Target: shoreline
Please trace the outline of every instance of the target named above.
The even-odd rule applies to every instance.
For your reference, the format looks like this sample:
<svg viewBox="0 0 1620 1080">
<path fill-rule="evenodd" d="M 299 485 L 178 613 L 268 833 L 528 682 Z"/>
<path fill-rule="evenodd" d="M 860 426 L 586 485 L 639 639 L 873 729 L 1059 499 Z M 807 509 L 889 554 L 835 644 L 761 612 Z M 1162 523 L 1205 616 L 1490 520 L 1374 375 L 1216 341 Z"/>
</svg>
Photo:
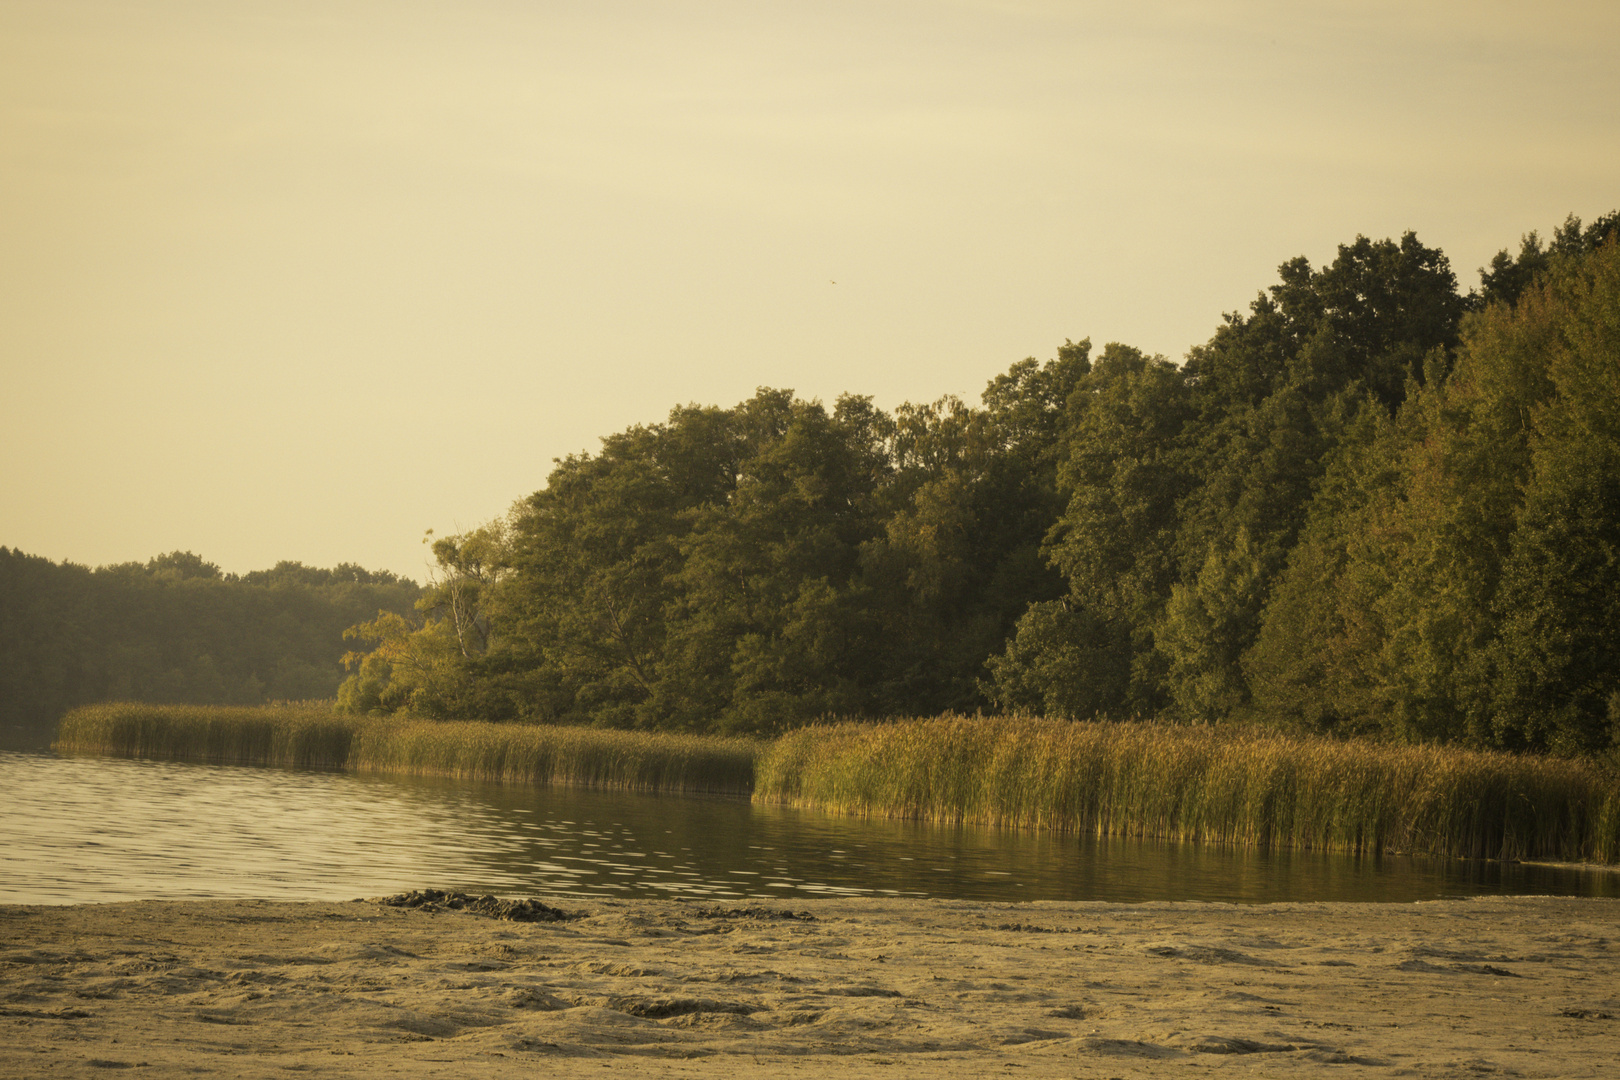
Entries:
<svg viewBox="0 0 1620 1080">
<path fill-rule="evenodd" d="M 580 917 L 558 922 L 504 921 L 462 910 L 396 907 L 373 901 L 290 903 L 243 900 L 0 907 L 0 1017 L 11 1037 L 0 1044 L 0 1075 L 105 1076 L 113 1069 L 136 1075 L 446 1075 L 472 1066 L 487 1077 L 602 1075 L 603 1067 L 634 1076 L 817 1074 L 868 1077 L 907 1067 L 950 1078 L 1016 1068 L 1018 1076 L 1147 1077 L 1186 1067 L 1250 1075 L 1437 1076 L 1494 1074 L 1571 1077 L 1608 1075 L 1620 1050 L 1620 898 L 1487 897 L 1402 904 L 1109 903 L 838 899 L 795 902 L 791 909 L 738 902 L 571 900 L 553 902 Z"/>
<path fill-rule="evenodd" d="M 943 715 L 872 723 L 841 721 L 796 728 L 767 739 L 670 732 L 352 716 L 307 703 L 247 708 L 109 702 L 73 710 L 61 719 L 56 750 L 151 759 L 341 766 L 346 770 L 667 792 L 749 792 L 753 801 L 802 809 L 953 824 L 1030 826 L 1048 832 L 1238 844 L 1248 847 L 1369 853 L 1408 851 L 1438 856 L 1620 863 L 1620 797 L 1611 774 L 1592 762 L 1423 744 L 1397 745 L 1253 729 L 1150 721 L 1071 721 L 1018 716 Z"/>
</svg>

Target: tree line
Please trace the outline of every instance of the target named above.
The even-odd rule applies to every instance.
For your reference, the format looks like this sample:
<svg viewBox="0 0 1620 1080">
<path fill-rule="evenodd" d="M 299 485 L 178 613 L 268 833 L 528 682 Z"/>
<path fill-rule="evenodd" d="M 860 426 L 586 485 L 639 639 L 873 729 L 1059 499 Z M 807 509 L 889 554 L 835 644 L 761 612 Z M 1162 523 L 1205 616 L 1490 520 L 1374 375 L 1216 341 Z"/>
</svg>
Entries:
<svg viewBox="0 0 1620 1080">
<path fill-rule="evenodd" d="M 174 552 L 150 559 L 92 569 L 0 547 L 0 728 L 43 731 L 72 706 L 108 699 L 169 703 L 258 704 L 269 701 L 333 698 L 342 679 L 343 630 L 384 608 L 409 612 L 421 593 L 417 584 L 388 573 L 345 563 L 328 570 L 285 561 L 268 570 L 233 576 L 191 552 Z"/>
<path fill-rule="evenodd" d="M 413 612 L 391 611 L 353 627 L 340 705 L 354 711 L 672 729 L 771 732 L 825 716 L 875 717 L 993 709 L 1065 717 L 1160 716 L 1564 752 L 1603 750 L 1620 729 L 1620 256 L 1614 212 L 1585 227 L 1573 216 L 1545 242 L 1533 232 L 1482 270 L 1479 287 L 1463 293 L 1445 255 L 1408 233 L 1397 240 L 1356 239 L 1320 268 L 1301 257 L 1179 364 L 1119 343 L 1067 342 L 1045 363 L 1025 359 L 993 378 L 976 405 L 953 398 L 884 412 L 863 396 L 843 395 L 831 407 L 771 388 L 732 408 L 688 405 L 557 462 L 545 486 L 488 526 L 432 541 L 438 570 Z"/>
<path fill-rule="evenodd" d="M 1119 343 L 1065 342 L 1046 363 L 1027 358 L 992 379 L 976 404 L 953 398 L 886 411 L 853 394 L 827 405 L 770 388 L 731 408 L 688 405 L 557 462 L 545 486 L 489 525 L 431 541 L 437 569 L 426 586 L 345 563 L 328 571 L 288 562 L 238 578 L 186 551 L 93 570 L 0 548 L 0 726 L 46 725 L 72 705 L 106 699 L 225 704 L 333 697 L 348 711 L 701 731 L 773 732 L 825 716 L 874 717 L 996 710 L 1060 717 L 1166 717 L 1567 753 L 1608 749 L 1620 730 L 1620 212 L 1585 226 L 1572 216 L 1545 242 L 1533 232 L 1495 258 L 1465 294 L 1443 253 L 1417 241 L 1356 239 L 1320 268 L 1300 257 L 1178 364 Z"/>
</svg>

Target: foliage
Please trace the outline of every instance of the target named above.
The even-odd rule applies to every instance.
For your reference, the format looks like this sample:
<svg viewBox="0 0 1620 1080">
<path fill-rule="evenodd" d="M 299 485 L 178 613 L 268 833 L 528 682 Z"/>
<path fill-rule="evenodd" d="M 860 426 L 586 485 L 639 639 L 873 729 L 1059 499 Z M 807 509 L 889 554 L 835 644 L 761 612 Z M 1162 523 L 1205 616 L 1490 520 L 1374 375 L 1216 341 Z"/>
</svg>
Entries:
<svg viewBox="0 0 1620 1080">
<path fill-rule="evenodd" d="M 336 691 L 339 711 L 364 714 L 384 714 L 400 711 L 431 718 L 479 716 L 505 720 L 512 710 L 492 691 L 479 663 L 490 651 L 492 630 L 488 608 L 489 595 L 509 572 L 509 522 L 500 519 L 465 533 L 435 539 L 430 529 L 423 540 L 431 545 L 436 567 L 414 606 L 420 618 L 380 609 L 376 618 L 344 629 L 343 639 L 371 645 L 369 651 L 347 651 L 342 658 L 343 667 L 351 673 Z"/>
<path fill-rule="evenodd" d="M 1258 715 L 1272 722 L 1382 730 L 1406 741 L 1434 740 L 1570 753 L 1607 751 L 1620 736 L 1620 666 L 1613 660 L 1620 633 L 1620 582 L 1616 542 L 1620 520 L 1620 245 L 1588 242 L 1572 218 L 1529 281 L 1464 321 L 1454 368 L 1443 376 L 1436 365 L 1388 423 L 1360 419 L 1345 428 L 1340 446 L 1330 457 L 1301 539 L 1269 597 L 1256 643 L 1244 659 Z"/>
<path fill-rule="evenodd" d="M 1030 601 L 1057 594 L 1060 579 L 1039 557 L 1039 544 L 1059 506 L 1057 445 L 1067 395 L 1090 364 L 1088 343 L 1066 344 L 1054 362 L 1023 361 L 991 384 L 981 409 L 950 399 L 885 414 L 864 398 L 845 396 L 831 409 L 768 389 L 732 409 L 689 407 L 674 410 L 665 424 L 637 427 L 603 440 L 602 452 L 559 461 L 545 489 L 518 504 L 504 522 L 434 544 L 441 572 L 419 602 L 420 621 L 381 618 L 355 627 L 352 636 L 374 647 L 348 658 L 354 673 L 339 696 L 345 709 L 427 717 L 472 716 L 632 728 L 765 732 L 799 724 L 826 713 L 880 714 L 921 702 L 939 707 L 978 705 L 982 667 Z"/>
<path fill-rule="evenodd" d="M 419 591 L 415 583 L 348 565 L 324 571 L 291 563 L 237 578 L 189 552 L 171 552 L 150 561 L 91 569 L 0 548 L 0 725 L 42 730 L 74 705 L 108 699 L 180 703 L 245 705 L 333 697 L 342 678 L 343 629 L 382 610 L 409 611 Z"/>
<path fill-rule="evenodd" d="M 345 707 L 429 717 L 472 716 L 641 728 L 775 732 L 831 714 L 876 717 L 989 707 L 1066 717 L 1170 716 L 1533 749 L 1604 751 L 1618 730 L 1620 691 L 1609 671 L 1619 615 L 1611 610 L 1614 427 L 1611 215 L 1586 229 L 1572 217 L 1545 248 L 1533 234 L 1482 272 L 1483 294 L 1460 294 L 1447 258 L 1409 233 L 1394 241 L 1357 237 L 1320 268 L 1299 257 L 1279 266 L 1278 281 L 1177 365 L 1122 344 L 1065 343 L 1051 362 L 1021 361 L 990 382 L 978 407 L 954 398 L 882 412 L 856 396 L 827 407 L 769 388 L 730 409 L 692 406 L 603 440 L 600 453 L 570 456 L 503 522 L 434 544 L 442 574 L 420 603 L 420 622 L 379 619 L 354 630 L 374 646 L 342 693 Z"/>
<path fill-rule="evenodd" d="M 1555 264 L 1540 294 L 1525 304 L 1524 320 L 1545 319 L 1551 324 L 1543 361 L 1549 392 L 1530 408 L 1528 437 L 1530 457 L 1523 500 L 1517 508 L 1494 609 L 1502 624 L 1492 657 L 1500 674 L 1493 698 L 1496 714 L 1493 733 L 1500 741 L 1565 750 L 1591 750 L 1620 745 L 1620 664 L 1616 663 L 1620 631 L 1620 243 L 1612 232 L 1607 243 L 1589 256 Z"/>
<path fill-rule="evenodd" d="M 1044 552 L 1069 585 L 1063 600 L 1030 610 L 1020 623 L 1007 654 L 991 662 L 997 702 L 1006 709 L 1028 709 L 1067 702 L 1091 706 L 1084 714 L 1153 712 L 1163 705 L 1162 677 L 1150 627 L 1161 613 L 1174 571 L 1172 546 L 1178 501 L 1191 484 L 1177 442 L 1190 415 L 1185 378 L 1169 361 L 1118 344 L 1108 346 L 1070 396 L 1058 488 L 1068 494 L 1066 509 L 1048 532 Z M 1074 673 L 1081 681 L 1056 698 L 1042 693 L 1043 701 L 1028 700 L 1027 693 L 1039 690 L 1023 669 L 1028 664 Z"/>
</svg>

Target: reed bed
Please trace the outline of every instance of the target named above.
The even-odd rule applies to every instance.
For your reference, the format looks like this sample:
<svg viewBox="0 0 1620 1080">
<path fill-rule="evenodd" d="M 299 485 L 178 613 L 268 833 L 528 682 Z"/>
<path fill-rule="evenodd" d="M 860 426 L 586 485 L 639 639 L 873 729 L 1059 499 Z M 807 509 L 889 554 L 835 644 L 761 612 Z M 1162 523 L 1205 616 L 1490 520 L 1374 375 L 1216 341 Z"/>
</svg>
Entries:
<svg viewBox="0 0 1620 1080">
<path fill-rule="evenodd" d="M 473 722 L 441 722 L 355 717 L 335 714 L 327 702 L 249 707 L 184 706 L 111 703 L 73 709 L 61 721 L 55 746 L 62 751 L 152 759 L 335 768 L 533 784 L 560 784 L 653 791 L 747 794 L 751 789 L 758 742 L 666 733 Z"/>
<path fill-rule="evenodd" d="M 232 707 L 111 702 L 71 709 L 60 722 L 55 747 L 61 751 L 147 759 L 196 761 L 220 764 L 274 764 L 298 767 L 328 768 L 343 767 L 349 758 L 356 721 L 334 714 L 329 703 L 315 702 Z"/>
<path fill-rule="evenodd" d="M 1353 852 L 1401 851 L 1451 856 L 1620 862 L 1620 794 L 1610 776 L 1583 762 L 1434 747 L 1412 747 L 1289 736 L 1252 730 L 1142 723 L 1078 723 L 1025 718 L 947 717 L 881 724 L 828 724 L 787 733 L 768 747 L 756 765 L 755 800 L 851 814 L 1033 828 L 1073 833 Z"/>
<path fill-rule="evenodd" d="M 1075 723 L 1022 718 L 944 717 L 880 724 L 838 723 L 799 729 L 768 743 L 747 739 L 571 727 L 363 718 L 334 714 L 327 702 L 225 708 L 112 703 L 75 709 L 61 721 L 57 747 L 64 751 L 171 760 L 322 767 L 533 784 L 565 784 L 650 791 L 748 794 L 759 801 L 859 815 L 1031 828 L 1073 833 L 1356 852 L 1400 851 L 1471 857 L 1620 862 L 1620 784 L 1599 766 L 1577 761 L 1423 746 L 1413 747 L 1290 736 L 1256 730 L 1140 723 Z"/>
<path fill-rule="evenodd" d="M 754 765 L 761 744 L 746 738 L 715 738 L 674 733 L 473 722 L 415 721 L 370 721 L 357 732 L 350 765 L 361 771 L 440 775 L 471 779 L 534 784 L 560 783 L 650 791 L 681 792 L 748 793 L 752 788 Z"/>
</svg>

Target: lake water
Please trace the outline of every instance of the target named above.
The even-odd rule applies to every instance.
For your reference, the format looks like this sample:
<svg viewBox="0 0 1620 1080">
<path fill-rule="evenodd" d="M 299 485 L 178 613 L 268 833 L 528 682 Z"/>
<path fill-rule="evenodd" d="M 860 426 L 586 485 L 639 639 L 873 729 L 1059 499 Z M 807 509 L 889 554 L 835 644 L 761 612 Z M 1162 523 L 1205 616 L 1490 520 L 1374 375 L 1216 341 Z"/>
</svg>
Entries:
<svg viewBox="0 0 1620 1080">
<path fill-rule="evenodd" d="M 1620 873 L 1473 861 L 1258 852 L 1195 845 L 1109 841 L 1006 830 L 863 820 L 753 805 L 742 799 L 657 796 L 322 772 L 0 752 L 0 902 L 50 904 L 153 898 L 255 897 L 288 900 L 347 899 L 431 886 L 510 895 L 797 899 L 829 895 L 921 896 L 987 900 L 1407 901 L 1488 893 L 1620 895 Z"/>
</svg>

